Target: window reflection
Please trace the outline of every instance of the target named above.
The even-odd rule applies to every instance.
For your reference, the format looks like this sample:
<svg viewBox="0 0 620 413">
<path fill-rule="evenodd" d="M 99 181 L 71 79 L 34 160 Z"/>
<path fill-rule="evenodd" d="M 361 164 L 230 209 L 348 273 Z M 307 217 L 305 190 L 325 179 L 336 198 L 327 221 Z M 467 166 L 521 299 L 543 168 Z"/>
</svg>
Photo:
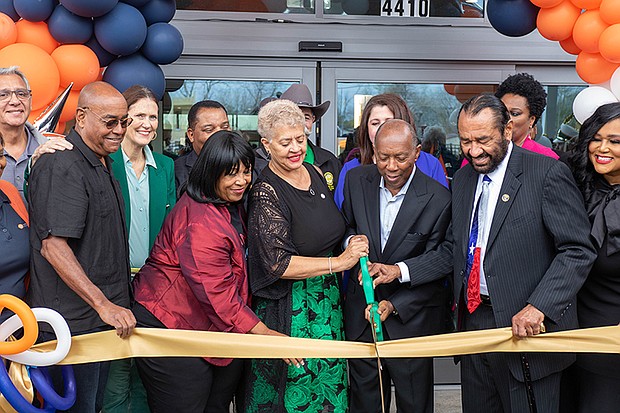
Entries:
<svg viewBox="0 0 620 413">
<path fill-rule="evenodd" d="M 354 129 L 358 127 L 364 106 L 370 97 L 384 93 L 394 93 L 400 95 L 408 104 L 414 116 L 419 137 L 423 136 L 427 127 L 440 127 L 446 136 L 446 146 L 456 157 L 460 156 L 457 126 L 457 118 L 461 105 L 469 98 L 481 93 L 493 93 L 497 85 L 471 84 L 422 84 L 400 83 L 365 83 L 339 82 L 337 86 L 338 90 L 337 109 L 337 126 L 339 150 L 341 153 L 345 148 L 347 137 L 352 138 Z M 552 142 L 553 148 L 559 151 L 565 151 L 569 145 L 568 141 L 576 135 L 579 126 L 572 115 L 572 102 L 583 86 L 548 86 L 547 107 L 538 124 L 537 133 L 538 139 L 544 136 Z"/>
<path fill-rule="evenodd" d="M 257 127 L 257 114 L 261 100 L 268 97 L 278 97 L 294 82 L 266 81 L 235 81 L 211 79 L 209 80 L 190 80 L 180 81 L 176 80 L 168 81 L 168 87 L 170 99 L 170 109 L 163 117 L 164 151 L 171 155 L 177 155 L 182 152 L 186 144 L 187 115 L 192 105 L 198 101 L 208 99 L 220 102 L 227 110 L 231 128 L 240 133 L 256 146 L 260 139 L 256 131 Z"/>
<path fill-rule="evenodd" d="M 314 2 L 309 0 L 177 0 L 177 10 L 184 10 L 221 11 L 232 12 L 272 13 L 314 13 Z"/>
</svg>

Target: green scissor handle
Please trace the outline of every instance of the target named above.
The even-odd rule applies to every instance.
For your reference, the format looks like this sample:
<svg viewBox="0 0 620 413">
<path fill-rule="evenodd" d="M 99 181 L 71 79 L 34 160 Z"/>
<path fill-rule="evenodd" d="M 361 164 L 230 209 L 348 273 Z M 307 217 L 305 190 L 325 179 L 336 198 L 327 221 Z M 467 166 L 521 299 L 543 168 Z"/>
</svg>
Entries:
<svg viewBox="0 0 620 413">
<path fill-rule="evenodd" d="M 371 277 L 368 270 L 368 261 L 367 257 L 360 257 L 360 264 L 362 275 L 362 284 L 367 304 L 371 306 L 370 310 L 371 324 L 374 332 L 373 336 L 376 337 L 376 341 L 383 341 L 382 325 L 378 311 L 378 304 L 375 299 L 373 284 Z"/>
</svg>

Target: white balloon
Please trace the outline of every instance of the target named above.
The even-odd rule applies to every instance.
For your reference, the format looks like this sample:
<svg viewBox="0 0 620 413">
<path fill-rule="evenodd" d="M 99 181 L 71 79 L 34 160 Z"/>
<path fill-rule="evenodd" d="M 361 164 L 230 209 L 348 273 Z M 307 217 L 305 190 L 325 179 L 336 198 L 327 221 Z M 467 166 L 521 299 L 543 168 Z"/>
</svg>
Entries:
<svg viewBox="0 0 620 413">
<path fill-rule="evenodd" d="M 8 359 L 21 364 L 33 366 L 48 366 L 56 364 L 64 359 L 67 355 L 71 346 L 71 333 L 66 321 L 57 311 L 47 308 L 31 308 L 38 322 L 46 322 L 52 327 L 57 338 L 57 344 L 56 349 L 50 352 L 37 352 L 29 350 L 13 355 L 2 355 L 3 358 Z M 0 340 L 3 341 L 24 325 L 16 314 L 14 315 L 0 325 Z"/>
<path fill-rule="evenodd" d="M 576 97 L 573 103 L 573 113 L 578 122 L 581 124 L 591 116 L 595 112 L 597 108 L 605 104 L 610 103 L 617 102 L 618 98 L 609 90 L 600 86 L 590 86 L 579 93 Z"/>
<path fill-rule="evenodd" d="M 610 87 L 609 87 L 612 92 L 616 97 L 616 98 L 620 100 L 620 68 L 616 69 L 609 82 L 610 83 Z"/>
</svg>

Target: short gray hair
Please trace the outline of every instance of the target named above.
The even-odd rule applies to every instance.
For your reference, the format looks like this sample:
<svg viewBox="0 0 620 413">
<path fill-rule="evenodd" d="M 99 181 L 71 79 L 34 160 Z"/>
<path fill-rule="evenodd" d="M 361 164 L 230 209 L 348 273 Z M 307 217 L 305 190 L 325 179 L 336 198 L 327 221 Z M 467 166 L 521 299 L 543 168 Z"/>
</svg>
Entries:
<svg viewBox="0 0 620 413">
<path fill-rule="evenodd" d="M 275 136 L 275 130 L 281 127 L 296 127 L 300 126 L 304 127 L 304 133 L 309 134 L 305 127 L 305 118 L 300 108 L 294 103 L 290 101 L 278 99 L 268 103 L 261 108 L 258 114 L 258 125 L 257 130 L 260 136 L 266 139 L 270 142 Z"/>
<path fill-rule="evenodd" d="M 20 71 L 18 66 L 9 66 L 11 67 L 4 68 L 0 68 L 0 76 L 11 75 L 16 75 L 20 77 L 24 82 L 26 86 L 26 87 L 29 91 L 30 89 L 29 83 L 24 73 Z"/>
</svg>

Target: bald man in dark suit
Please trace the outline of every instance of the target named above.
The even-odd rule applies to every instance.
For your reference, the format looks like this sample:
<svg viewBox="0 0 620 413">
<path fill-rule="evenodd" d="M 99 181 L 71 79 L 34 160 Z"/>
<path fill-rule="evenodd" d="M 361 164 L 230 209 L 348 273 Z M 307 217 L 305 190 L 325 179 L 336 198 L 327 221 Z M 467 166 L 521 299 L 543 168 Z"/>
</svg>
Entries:
<svg viewBox="0 0 620 413">
<path fill-rule="evenodd" d="M 398 339 L 440 333 L 443 325 L 444 307 L 447 290 L 445 281 L 451 269 L 433 281 L 411 288 L 407 278 L 410 271 L 409 260 L 437 247 L 443 241 L 450 222 L 450 193 L 445 187 L 416 169 L 415 162 L 421 149 L 413 127 L 404 121 L 394 119 L 384 123 L 377 133 L 375 144 L 376 165 L 368 165 L 351 170 L 346 177 L 344 193 L 343 212 L 348 225 L 348 236 L 362 234 L 368 237 L 370 249 L 369 256 L 371 273 L 383 271 L 395 274 L 399 279 L 377 288 L 375 292 L 386 339 Z M 385 411 L 390 410 L 390 381 L 395 384 L 397 411 L 411 413 L 432 413 L 434 408 L 433 397 L 433 373 L 432 358 L 414 359 L 384 359 L 382 372 L 385 398 Z M 380 383 L 376 360 L 371 359 L 353 360 L 349 361 L 351 389 L 350 411 L 358 413 L 375 413 L 381 411 Z M 346 336 L 348 340 L 369 342 L 373 340 L 368 321 L 365 317 L 366 302 L 362 286 L 352 280 L 348 285 L 344 307 Z"/>
</svg>

